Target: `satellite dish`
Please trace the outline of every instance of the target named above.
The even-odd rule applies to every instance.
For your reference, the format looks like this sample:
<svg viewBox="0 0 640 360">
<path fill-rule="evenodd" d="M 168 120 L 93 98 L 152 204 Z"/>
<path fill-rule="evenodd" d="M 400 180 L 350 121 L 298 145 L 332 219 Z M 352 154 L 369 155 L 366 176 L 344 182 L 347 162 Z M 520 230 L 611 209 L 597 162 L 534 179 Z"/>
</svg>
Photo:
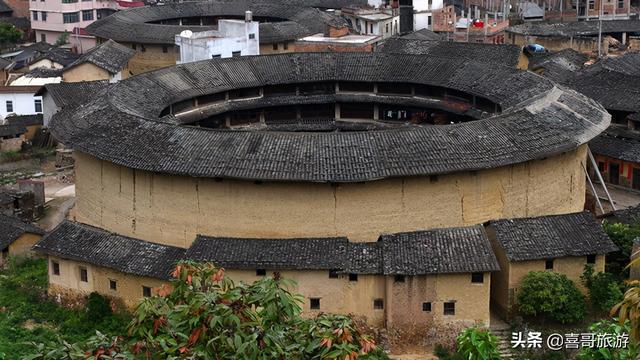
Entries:
<svg viewBox="0 0 640 360">
<path fill-rule="evenodd" d="M 182 37 L 189 38 L 193 35 L 193 32 L 190 30 L 185 30 L 180 33 L 181 38 Z"/>
</svg>

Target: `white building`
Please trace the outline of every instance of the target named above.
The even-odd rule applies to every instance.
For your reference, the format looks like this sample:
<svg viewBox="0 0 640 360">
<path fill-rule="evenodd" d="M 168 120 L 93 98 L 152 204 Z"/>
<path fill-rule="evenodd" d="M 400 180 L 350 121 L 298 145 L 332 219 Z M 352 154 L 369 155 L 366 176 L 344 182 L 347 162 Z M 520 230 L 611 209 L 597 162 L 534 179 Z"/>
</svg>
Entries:
<svg viewBox="0 0 640 360">
<path fill-rule="evenodd" d="M 351 8 L 343 8 L 341 13 L 350 23 L 353 29 L 361 35 L 369 35 L 380 36 L 383 40 L 397 34 L 400 32 L 400 17 L 396 9 L 388 8 L 373 9 Z"/>
<path fill-rule="evenodd" d="M 443 0 L 413 0 L 414 16 L 414 31 L 425 29 L 433 30 L 433 13 L 443 8 L 444 4 Z"/>
<path fill-rule="evenodd" d="M 35 114 L 42 113 L 42 109 L 43 105 L 41 96 L 35 96 L 35 94 L 40 88 L 40 86 L 0 86 L 0 116 L 5 119 L 9 114 L 24 115 Z"/>
<path fill-rule="evenodd" d="M 215 58 L 226 58 L 238 56 L 255 55 L 259 55 L 259 23 L 252 20 L 251 12 L 247 12 L 244 21 L 240 20 L 220 20 L 218 23 L 218 30 L 212 30 L 195 33 L 187 29 L 175 37 L 175 43 L 178 47 L 180 56 L 177 63 L 184 63 Z"/>
</svg>

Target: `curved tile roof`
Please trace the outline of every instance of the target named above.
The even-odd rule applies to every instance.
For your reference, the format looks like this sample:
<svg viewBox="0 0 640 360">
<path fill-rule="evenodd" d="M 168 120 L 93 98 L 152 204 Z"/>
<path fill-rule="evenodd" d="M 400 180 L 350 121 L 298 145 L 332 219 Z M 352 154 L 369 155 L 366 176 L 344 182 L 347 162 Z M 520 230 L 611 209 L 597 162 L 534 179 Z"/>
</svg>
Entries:
<svg viewBox="0 0 640 360">
<path fill-rule="evenodd" d="M 135 169 L 200 177 L 234 178 L 256 180 L 326 182 L 359 182 L 399 176 L 427 175 L 492 168 L 529 161 L 572 150 L 594 138 L 610 124 L 610 116 L 602 107 L 586 97 L 557 85 L 538 75 L 502 66 L 495 66 L 463 60 L 406 55 L 339 53 L 306 53 L 210 60 L 171 67 L 133 77 L 97 93 L 86 105 L 60 112 L 52 119 L 51 130 L 60 141 L 77 150 L 107 161 Z M 446 87 L 485 97 L 501 105 L 502 113 L 482 120 L 443 126 L 412 126 L 389 130 L 341 132 L 295 132 L 215 130 L 179 125 L 169 117 L 159 118 L 159 113 L 169 104 L 197 96 L 238 88 L 275 84 L 312 82 L 317 81 L 354 81 L 405 82 Z"/>
<path fill-rule="evenodd" d="M 344 22 L 340 18 L 311 7 L 317 5 L 319 1 L 299 0 L 293 2 L 282 0 L 210 0 L 208 1 L 188 1 L 157 6 L 146 6 L 123 10 L 90 24 L 86 29 L 89 34 L 102 38 L 123 42 L 162 44 L 174 44 L 176 35 L 185 30 L 199 31 L 212 30 L 213 26 L 174 25 L 151 23 L 166 20 L 180 18 L 208 16 L 230 16 L 244 18 L 246 10 L 252 10 L 254 18 L 264 17 L 281 19 L 282 21 L 260 23 L 260 43 L 273 43 L 293 40 L 319 33 L 324 32 L 326 24 Z M 331 1 L 337 4 L 342 1 Z"/>
</svg>

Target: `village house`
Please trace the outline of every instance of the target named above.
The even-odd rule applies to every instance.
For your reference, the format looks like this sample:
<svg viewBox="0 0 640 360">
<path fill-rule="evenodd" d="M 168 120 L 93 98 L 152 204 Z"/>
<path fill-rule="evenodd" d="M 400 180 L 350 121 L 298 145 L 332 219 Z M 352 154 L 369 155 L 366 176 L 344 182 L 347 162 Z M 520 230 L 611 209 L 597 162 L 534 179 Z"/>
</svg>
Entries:
<svg viewBox="0 0 640 360">
<path fill-rule="evenodd" d="M 29 141 L 33 141 L 36 136 L 42 127 L 43 123 L 43 118 L 42 114 L 32 114 L 30 115 L 12 115 L 5 118 L 5 121 L 8 125 L 23 126 L 25 127 L 25 131 L 23 134 L 24 138 Z"/>
<path fill-rule="evenodd" d="M 0 152 L 20 151 L 25 140 L 25 134 L 27 130 L 25 126 L 21 124 L 17 124 L 4 124 L 0 125 Z"/>
<path fill-rule="evenodd" d="M 590 212 L 576 213 L 527 218 L 507 219 L 489 221 L 486 225 L 486 231 L 500 266 L 500 270 L 492 274 L 491 295 L 492 307 L 502 316 L 509 317 L 517 307 L 518 290 L 524 276 L 533 271 L 553 271 L 565 275 L 581 289 L 586 291 L 580 278 L 584 271 L 585 265 L 592 265 L 597 273 L 604 271 L 605 254 L 619 250 L 607 236 L 600 223 Z"/>
<path fill-rule="evenodd" d="M 128 78 L 131 74 L 129 70 L 129 61 L 135 56 L 135 51 L 129 48 L 119 44 L 112 40 L 109 40 L 96 46 L 84 54 L 79 58 L 64 68 L 62 72 L 62 78 L 64 82 L 96 81 L 103 80 L 110 82 L 116 82 Z"/>
<path fill-rule="evenodd" d="M 0 266 L 4 265 L 9 256 L 32 256 L 31 249 L 41 238 L 46 232 L 38 227 L 11 216 L 0 214 Z"/>
<path fill-rule="evenodd" d="M 351 314 L 363 317 L 372 325 L 382 327 L 458 322 L 489 325 L 489 305 L 490 273 L 499 269 L 482 226 L 477 226 L 385 235 L 376 242 L 352 243 L 346 238 L 255 239 L 198 236 L 188 250 L 155 244 L 114 234 L 83 224 L 65 221 L 34 247 L 38 252 L 49 255 L 50 292 L 64 301 L 74 302 L 93 291 L 121 300 L 128 306 L 134 306 L 140 298 L 151 295 L 162 284 L 166 284 L 175 263 L 181 259 L 209 262 L 225 268 L 227 276 L 236 282 L 251 282 L 277 271 L 283 278 L 297 281 L 295 291 L 304 295 L 303 311 L 310 316 L 323 312 Z"/>
<path fill-rule="evenodd" d="M 398 10 L 394 8 L 380 8 L 376 9 L 353 7 L 346 7 L 341 10 L 341 15 L 347 19 L 351 28 L 357 33 L 361 35 L 374 35 L 386 39 L 392 36 L 399 34 L 400 30 L 400 18 Z"/>
</svg>

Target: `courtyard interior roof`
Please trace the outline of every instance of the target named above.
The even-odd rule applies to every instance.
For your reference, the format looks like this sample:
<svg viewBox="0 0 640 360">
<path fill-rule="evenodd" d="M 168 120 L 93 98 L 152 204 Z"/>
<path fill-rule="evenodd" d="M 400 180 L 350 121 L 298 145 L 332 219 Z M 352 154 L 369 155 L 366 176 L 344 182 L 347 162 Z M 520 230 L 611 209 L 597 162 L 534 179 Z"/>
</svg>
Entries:
<svg viewBox="0 0 640 360">
<path fill-rule="evenodd" d="M 509 261 L 522 261 L 558 258 L 572 256 L 582 256 L 598 254 L 604 254 L 618 250 L 617 246 L 610 240 L 599 221 L 589 212 L 580 212 L 580 213 L 513 219 L 498 220 L 489 222 L 490 226 L 495 229 L 496 239 L 500 247 L 504 250 Z"/>
<path fill-rule="evenodd" d="M 282 0 L 212 0 L 208 1 L 189 1 L 169 3 L 159 6 L 145 6 L 120 11 L 90 24 L 86 29 L 91 35 L 120 42 L 151 44 L 162 44 L 173 45 L 175 41 L 175 36 L 185 30 L 198 31 L 213 30 L 213 26 L 175 25 L 153 23 L 158 21 L 181 18 L 208 16 L 225 17 L 238 17 L 244 19 L 246 11 L 252 11 L 254 18 L 264 17 L 278 19 L 282 21 L 264 22 L 259 25 L 259 37 L 261 43 L 273 43 L 296 40 L 311 35 L 324 32 L 326 24 L 346 24 L 342 19 L 332 14 L 316 9 L 312 5 L 319 5 L 320 1 L 310 1 L 298 0 L 294 2 Z M 342 1 L 333 1 L 337 5 Z"/>
<path fill-rule="evenodd" d="M 179 65 L 132 77 L 106 89 L 80 107 L 64 110 L 54 115 L 49 128 L 57 139 L 76 150 L 126 167 L 156 172 L 194 176 L 274 181 L 349 182 L 369 181 L 391 177 L 428 175 L 493 168 L 538 159 L 573 150 L 595 137 L 609 125 L 610 115 L 600 106 L 586 97 L 561 87 L 538 75 L 502 66 L 457 59 L 391 54 L 323 53 L 295 53 L 288 54 L 221 59 Z M 361 81 L 423 84 L 452 89 L 483 97 L 500 105 L 503 112 L 480 120 L 444 126 L 409 126 L 397 129 L 374 131 L 322 132 L 237 131 L 204 129 L 191 126 L 180 126 L 172 116 L 160 118 L 160 112 L 170 104 L 202 95 L 236 89 L 276 84 L 306 83 L 321 81 Z"/>
<path fill-rule="evenodd" d="M 593 153 L 629 162 L 640 163 L 640 132 L 627 129 L 625 125 L 613 124 L 604 132 L 590 142 L 590 147 Z"/>
</svg>

